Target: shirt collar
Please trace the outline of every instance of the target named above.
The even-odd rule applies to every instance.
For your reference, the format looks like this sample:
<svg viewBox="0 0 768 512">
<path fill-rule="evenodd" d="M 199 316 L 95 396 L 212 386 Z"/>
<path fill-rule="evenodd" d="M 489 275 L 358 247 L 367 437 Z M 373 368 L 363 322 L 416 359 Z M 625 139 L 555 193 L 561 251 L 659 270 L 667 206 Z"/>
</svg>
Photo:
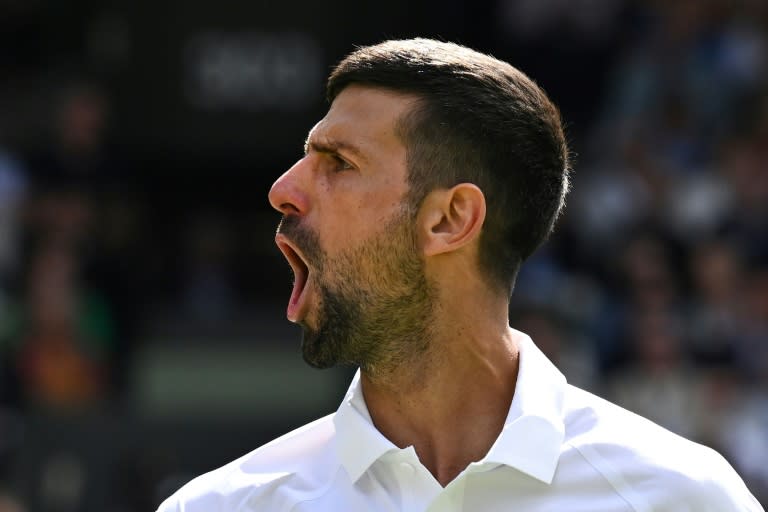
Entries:
<svg viewBox="0 0 768 512">
<path fill-rule="evenodd" d="M 387 452 L 399 449 L 395 445 L 380 433 L 375 427 L 365 403 L 360 382 L 360 370 L 358 369 L 342 402 L 333 419 L 336 431 L 337 447 L 339 459 L 354 484 L 374 462 Z"/>
<path fill-rule="evenodd" d="M 563 404 L 566 382 L 565 378 L 534 344 L 528 336 L 521 336 L 519 347 L 519 369 L 515 392 L 503 429 L 486 456 L 479 463 L 501 464 L 509 466 L 549 484 L 554 475 L 564 437 Z M 358 370 L 334 418 L 339 459 L 353 482 L 357 481 L 370 466 L 383 455 L 398 448 L 375 428 L 364 400 L 360 383 L 360 371 Z"/>
<path fill-rule="evenodd" d="M 499 436 L 487 454 L 481 462 L 502 464 L 512 467 L 548 484 L 552 481 L 557 465 L 565 432 L 563 416 L 563 405 L 566 386 L 566 379 L 538 348 L 529 337 L 524 335 L 519 344 L 519 369 L 515 392 L 505 424 Z"/>
</svg>

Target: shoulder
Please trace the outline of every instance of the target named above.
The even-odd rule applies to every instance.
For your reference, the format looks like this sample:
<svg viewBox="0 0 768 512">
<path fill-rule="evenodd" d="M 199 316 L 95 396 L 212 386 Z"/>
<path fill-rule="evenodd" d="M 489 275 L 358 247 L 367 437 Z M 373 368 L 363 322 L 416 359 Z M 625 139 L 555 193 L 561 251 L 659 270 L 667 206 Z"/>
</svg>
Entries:
<svg viewBox="0 0 768 512">
<path fill-rule="evenodd" d="M 730 464 L 716 451 L 681 437 L 638 415 L 583 390 L 569 386 L 565 407 L 566 446 L 611 484 L 614 490 L 639 510 L 715 512 L 735 510 L 758 511 L 762 509 Z"/>
<path fill-rule="evenodd" d="M 158 512 L 196 512 L 270 510 L 278 511 L 289 510 L 292 505 L 327 487 L 339 468 L 334 442 L 335 431 L 332 419 L 333 415 L 329 415 L 306 425 L 275 440 L 222 467 L 197 477 L 182 487 L 160 505 Z"/>
</svg>

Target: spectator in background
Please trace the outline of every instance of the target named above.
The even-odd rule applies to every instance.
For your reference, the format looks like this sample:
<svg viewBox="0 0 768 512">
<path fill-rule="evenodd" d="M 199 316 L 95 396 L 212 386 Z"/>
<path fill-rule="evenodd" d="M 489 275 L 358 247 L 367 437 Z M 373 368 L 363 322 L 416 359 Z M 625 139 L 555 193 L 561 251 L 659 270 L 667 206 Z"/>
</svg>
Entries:
<svg viewBox="0 0 768 512">
<path fill-rule="evenodd" d="M 701 365 L 724 365 L 733 362 L 738 340 L 743 334 L 743 302 L 744 278 L 737 245 L 723 240 L 714 240 L 695 247 L 691 253 L 689 268 L 692 272 L 693 296 L 691 303 L 690 321 L 691 353 Z"/>
<path fill-rule="evenodd" d="M 34 161 L 34 171 L 40 188 L 49 189 L 77 189 L 84 192 L 91 192 L 111 178 L 115 170 L 109 149 L 105 146 L 109 114 L 109 102 L 105 92 L 98 86 L 86 80 L 77 80 L 57 93 L 52 119 L 53 134 L 52 147 Z"/>
<path fill-rule="evenodd" d="M 768 230 L 768 173 L 765 166 L 768 161 L 768 93 L 759 107 L 751 124 L 743 133 L 735 134 L 729 139 L 723 142 L 723 153 L 718 169 L 732 190 L 735 198 L 734 202 L 738 207 L 732 210 L 728 228 L 739 242 L 746 258 L 764 265 L 768 262 L 768 239 L 765 235 Z"/>
<path fill-rule="evenodd" d="M 49 148 L 32 156 L 29 165 L 32 178 L 32 200 L 29 210 L 30 229 L 34 232 L 54 233 L 69 243 L 81 243 L 92 234 L 94 214 L 104 184 L 113 178 L 103 145 L 107 114 L 107 102 L 100 90 L 90 85 L 78 84 L 65 89 L 59 93 L 53 116 L 53 139 Z"/>
<path fill-rule="evenodd" d="M 33 254 L 23 299 L 17 306 L 10 331 L 8 344 L 11 348 L 11 359 L 20 395 L 18 399 L 22 408 L 41 409 L 57 412 L 67 412 L 88 410 L 103 405 L 103 400 L 109 395 L 110 355 L 113 349 L 114 333 L 108 307 L 98 295 L 85 289 L 79 275 L 78 258 L 74 245 L 65 239 L 53 236 L 42 241 Z"/>
<path fill-rule="evenodd" d="M 631 236 L 613 254 L 620 256 L 604 263 L 612 269 L 602 282 L 607 298 L 598 317 L 594 337 L 596 341 L 599 366 L 604 376 L 623 371 L 623 365 L 630 362 L 636 350 L 632 342 L 635 326 L 633 322 L 636 317 L 647 315 L 671 315 L 676 318 L 681 312 L 680 284 L 676 278 L 668 247 L 655 232 L 648 230 Z"/>
<path fill-rule="evenodd" d="M 703 375 L 688 359 L 680 320 L 667 311 L 636 312 L 631 319 L 632 329 L 630 336 L 632 343 L 632 356 L 629 363 L 618 371 L 609 382 L 606 391 L 608 397 L 628 409 L 663 425 L 678 434 L 689 438 L 701 440 L 701 426 L 704 412 L 701 391 Z"/>
</svg>

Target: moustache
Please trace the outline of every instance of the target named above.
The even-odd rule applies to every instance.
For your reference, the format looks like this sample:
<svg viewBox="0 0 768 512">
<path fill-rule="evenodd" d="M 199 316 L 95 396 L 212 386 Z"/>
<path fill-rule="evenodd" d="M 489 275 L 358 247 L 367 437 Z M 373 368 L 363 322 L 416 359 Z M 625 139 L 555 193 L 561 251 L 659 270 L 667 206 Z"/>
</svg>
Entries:
<svg viewBox="0 0 768 512">
<path fill-rule="evenodd" d="M 293 238 L 296 233 L 303 228 L 299 227 L 301 221 L 298 216 L 292 215 L 284 215 L 281 220 L 277 228 L 277 232 L 284 235 L 289 238 Z"/>
<path fill-rule="evenodd" d="M 293 244 L 307 257 L 316 261 L 320 259 L 321 252 L 318 235 L 303 224 L 300 217 L 293 215 L 282 216 L 276 232 L 283 235 Z"/>
</svg>

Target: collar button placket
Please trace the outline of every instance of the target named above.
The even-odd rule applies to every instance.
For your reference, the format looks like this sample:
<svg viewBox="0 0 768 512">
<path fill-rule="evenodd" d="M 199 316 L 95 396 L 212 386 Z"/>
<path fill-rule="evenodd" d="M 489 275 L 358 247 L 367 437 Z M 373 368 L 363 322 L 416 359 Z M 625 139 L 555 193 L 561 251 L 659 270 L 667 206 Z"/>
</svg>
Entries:
<svg viewBox="0 0 768 512">
<path fill-rule="evenodd" d="M 423 511 L 433 502 L 440 492 L 439 486 L 420 464 L 411 446 L 393 455 L 388 465 L 391 472 L 394 475 L 400 489 L 401 502 L 403 511 Z"/>
<path fill-rule="evenodd" d="M 441 491 L 425 510 L 425 512 L 463 512 L 463 505 L 466 482 L 464 475 L 460 475 L 457 479 L 452 482 Z M 475 511 L 466 511 L 473 512 Z"/>
</svg>

